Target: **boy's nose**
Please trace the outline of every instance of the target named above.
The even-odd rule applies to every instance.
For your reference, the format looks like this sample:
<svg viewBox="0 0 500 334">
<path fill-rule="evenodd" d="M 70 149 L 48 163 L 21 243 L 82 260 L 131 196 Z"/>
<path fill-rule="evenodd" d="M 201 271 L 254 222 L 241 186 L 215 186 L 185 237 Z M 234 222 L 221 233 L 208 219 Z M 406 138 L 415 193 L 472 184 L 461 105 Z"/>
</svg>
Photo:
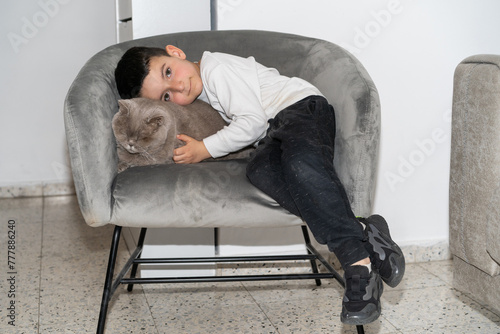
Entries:
<svg viewBox="0 0 500 334">
<path fill-rule="evenodd" d="M 184 83 L 185 82 L 179 81 L 175 83 L 174 83 L 171 88 L 173 90 L 177 92 L 181 92 L 183 91 L 185 86 Z"/>
</svg>

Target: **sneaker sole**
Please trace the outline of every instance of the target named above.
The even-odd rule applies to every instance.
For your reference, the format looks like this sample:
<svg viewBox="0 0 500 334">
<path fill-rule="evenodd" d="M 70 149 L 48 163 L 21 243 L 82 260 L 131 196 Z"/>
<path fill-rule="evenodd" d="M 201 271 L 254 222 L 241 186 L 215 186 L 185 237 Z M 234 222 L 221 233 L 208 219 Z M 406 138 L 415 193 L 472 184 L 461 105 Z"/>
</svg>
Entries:
<svg viewBox="0 0 500 334">
<path fill-rule="evenodd" d="M 393 288 L 399 285 L 404 275 L 405 269 L 405 260 L 404 255 L 399 246 L 394 242 L 390 236 L 388 225 L 384 218 L 378 215 L 374 215 L 369 218 L 371 219 L 364 222 L 368 227 L 368 236 L 372 245 L 375 243 L 379 245 L 380 250 L 375 249 L 374 245 L 374 251 L 380 255 L 382 251 L 385 258 L 385 252 L 382 247 L 388 247 L 394 252 L 389 257 L 392 271 L 389 277 L 382 277 L 382 280 L 388 285 Z M 385 241 L 388 245 L 381 245 L 375 238 L 381 239 Z"/>
<path fill-rule="evenodd" d="M 382 281 L 379 281 L 378 292 L 379 290 L 379 297 L 378 295 L 379 302 L 377 306 L 370 304 L 365 307 L 362 311 L 358 312 L 349 312 L 343 309 L 341 313 L 340 319 L 342 323 L 349 325 L 365 325 L 375 321 L 380 317 L 381 313 L 381 306 L 380 299 L 383 292 L 383 285 Z M 368 317 L 367 314 L 371 314 Z M 376 310 L 373 309 L 376 308 Z"/>
<path fill-rule="evenodd" d="M 358 315 L 354 315 L 342 316 L 341 314 L 341 321 L 343 324 L 352 325 L 365 325 L 370 323 L 373 322 L 378 319 L 381 314 L 381 309 L 380 304 L 379 306 L 376 311 L 377 312 L 372 312 L 372 313 L 369 317 L 365 317 L 364 314 Z"/>
</svg>

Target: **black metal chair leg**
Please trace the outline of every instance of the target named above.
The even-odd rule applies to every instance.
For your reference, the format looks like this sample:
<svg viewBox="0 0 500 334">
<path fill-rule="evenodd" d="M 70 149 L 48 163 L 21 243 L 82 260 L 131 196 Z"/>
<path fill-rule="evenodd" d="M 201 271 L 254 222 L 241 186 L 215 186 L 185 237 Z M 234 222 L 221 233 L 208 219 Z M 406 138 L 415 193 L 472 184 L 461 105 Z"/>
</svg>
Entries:
<svg viewBox="0 0 500 334">
<path fill-rule="evenodd" d="M 301 227 L 304 238 L 306 245 L 310 245 L 310 237 L 306 226 L 302 225 Z M 313 259 L 311 262 L 312 271 L 315 273 L 318 273 L 318 270 L 317 265 L 315 260 Z M 356 326 L 357 332 L 359 334 L 365 334 L 363 325 L 358 325 Z M 343 280 L 340 276 L 339 277 L 337 272 L 335 272 L 337 281 L 339 281 L 344 288 L 345 285 Z M 319 279 L 314 280 L 316 281 L 317 286 L 321 286 L 321 280 Z M 310 252 L 308 248 L 308 253 L 312 255 L 311 250 Z M 329 270 L 333 272 L 333 268 Z"/>
<path fill-rule="evenodd" d="M 115 226 L 114 232 L 111 245 L 101 305 L 97 330 L 97 334 L 103 334 L 104 330 L 109 303 L 116 288 L 121 284 L 128 284 L 128 290 L 131 291 L 135 283 L 161 283 L 187 281 L 197 281 L 192 279 L 193 277 L 186 278 L 164 278 L 150 279 L 136 278 L 139 263 L 177 263 L 181 260 L 181 263 L 185 263 L 188 259 L 141 259 L 142 250 L 147 230 L 146 228 L 142 228 L 140 234 L 137 247 L 123 268 L 117 275 L 115 282 L 113 279 L 116 262 L 121 231 L 121 226 Z M 342 278 L 335 270 L 317 251 L 311 244 L 309 234 L 306 226 L 302 226 L 302 230 L 308 253 L 306 258 L 311 259 L 311 267 L 314 274 L 318 274 L 323 278 L 335 278 L 343 287 L 345 283 Z M 263 259 L 260 257 L 242 259 L 224 258 L 219 258 L 215 261 L 221 260 L 230 262 L 235 261 L 260 261 L 273 259 L 279 260 L 275 257 L 270 256 Z M 250 280 L 259 280 L 263 277 L 247 277 L 241 276 L 238 278 L 218 277 L 221 281 L 225 281 Z M 315 258 L 321 262 L 329 273 L 319 274 Z M 188 258 L 194 262 L 212 262 L 216 258 Z M 364 327 L 361 325 L 357 325 L 357 334 L 364 334 Z M 194 277 L 203 281 L 220 281 L 213 278 L 208 279 L 205 277 Z M 289 257 L 296 259 L 302 258 L 306 255 L 294 255 Z M 131 268 L 131 275 L 130 279 L 123 278 Z M 279 275 L 274 275 L 280 277 L 275 277 L 270 279 L 291 279 L 288 276 L 284 278 Z M 321 286 L 321 280 L 315 277 L 316 284 Z M 296 275 L 296 279 L 302 279 L 306 276 Z M 310 255 L 315 256 L 312 260 Z"/>
<path fill-rule="evenodd" d="M 308 231 L 306 226 L 302 225 L 301 227 L 304 238 L 306 245 L 310 245 L 310 239 Z M 310 260 L 312 271 L 314 273 L 319 273 L 315 258 L 314 260 L 313 258 L 312 260 Z M 317 286 L 321 286 L 321 280 L 319 279 L 315 279 L 316 284 Z M 307 248 L 308 254 L 312 254 L 312 253 Z"/>
<path fill-rule="evenodd" d="M 109 257 L 108 264 L 101 305 L 99 316 L 97 331 L 97 334 L 101 334 L 105 332 L 104 331 L 105 324 L 109 301 L 110 301 L 112 294 L 112 288 L 114 271 L 116 260 L 121 231 L 121 226 L 115 226 L 114 232 L 110 249 L 110 253 Z"/>
<path fill-rule="evenodd" d="M 142 250 L 146 234 L 147 230 L 147 228 L 141 228 L 141 230 L 137 246 L 137 249 L 140 249 L 142 254 Z M 130 278 L 135 278 L 136 276 L 137 271 L 139 263 L 134 263 L 132 267 L 131 272 Z M 129 284 L 128 285 L 127 289 L 130 293 L 133 289 L 133 283 Z M 140 258 L 141 255 L 140 252 L 137 258 Z"/>
</svg>

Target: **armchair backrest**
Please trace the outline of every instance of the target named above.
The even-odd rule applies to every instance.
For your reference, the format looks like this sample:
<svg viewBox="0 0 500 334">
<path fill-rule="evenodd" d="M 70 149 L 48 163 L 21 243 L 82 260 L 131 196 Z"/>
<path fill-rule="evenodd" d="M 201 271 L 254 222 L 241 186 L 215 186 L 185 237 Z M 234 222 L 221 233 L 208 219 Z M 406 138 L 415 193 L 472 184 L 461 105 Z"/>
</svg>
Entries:
<svg viewBox="0 0 500 334">
<path fill-rule="evenodd" d="M 283 75 L 300 77 L 315 85 L 326 97 L 335 109 L 337 121 L 337 132 L 335 165 L 339 176 L 347 190 L 355 214 L 366 216 L 371 212 L 375 183 L 380 127 L 380 109 L 378 93 L 372 80 L 364 68 L 356 58 L 342 48 L 330 42 L 294 35 L 261 31 L 206 31 L 169 34 L 130 41 L 111 46 L 98 53 L 85 64 L 70 88 L 66 99 L 64 112 L 68 146 L 76 191 L 82 212 L 87 223 L 94 226 L 102 225 L 110 221 L 112 206 L 112 186 L 116 173 L 117 159 L 115 141 L 111 127 L 111 119 L 118 110 L 118 94 L 114 80 L 114 70 L 123 53 L 132 46 L 148 46 L 163 47 L 169 44 L 178 46 L 186 53 L 189 60 L 199 60 L 204 51 L 223 52 L 243 56 L 254 56 L 259 63 L 279 70 Z"/>
</svg>

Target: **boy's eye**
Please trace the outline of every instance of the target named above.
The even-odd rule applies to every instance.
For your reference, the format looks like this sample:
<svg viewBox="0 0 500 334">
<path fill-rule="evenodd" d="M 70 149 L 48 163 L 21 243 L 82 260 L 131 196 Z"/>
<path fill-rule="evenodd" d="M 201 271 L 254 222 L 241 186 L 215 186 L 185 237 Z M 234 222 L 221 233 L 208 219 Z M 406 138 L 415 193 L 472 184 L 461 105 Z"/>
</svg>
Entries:
<svg viewBox="0 0 500 334">
<path fill-rule="evenodd" d="M 170 78 L 171 74 L 171 69 L 169 68 L 167 68 L 165 72 L 166 77 Z"/>
<path fill-rule="evenodd" d="M 166 93 L 163 98 L 165 102 L 166 101 L 169 101 L 170 97 L 169 98 L 169 93 Z"/>
</svg>

